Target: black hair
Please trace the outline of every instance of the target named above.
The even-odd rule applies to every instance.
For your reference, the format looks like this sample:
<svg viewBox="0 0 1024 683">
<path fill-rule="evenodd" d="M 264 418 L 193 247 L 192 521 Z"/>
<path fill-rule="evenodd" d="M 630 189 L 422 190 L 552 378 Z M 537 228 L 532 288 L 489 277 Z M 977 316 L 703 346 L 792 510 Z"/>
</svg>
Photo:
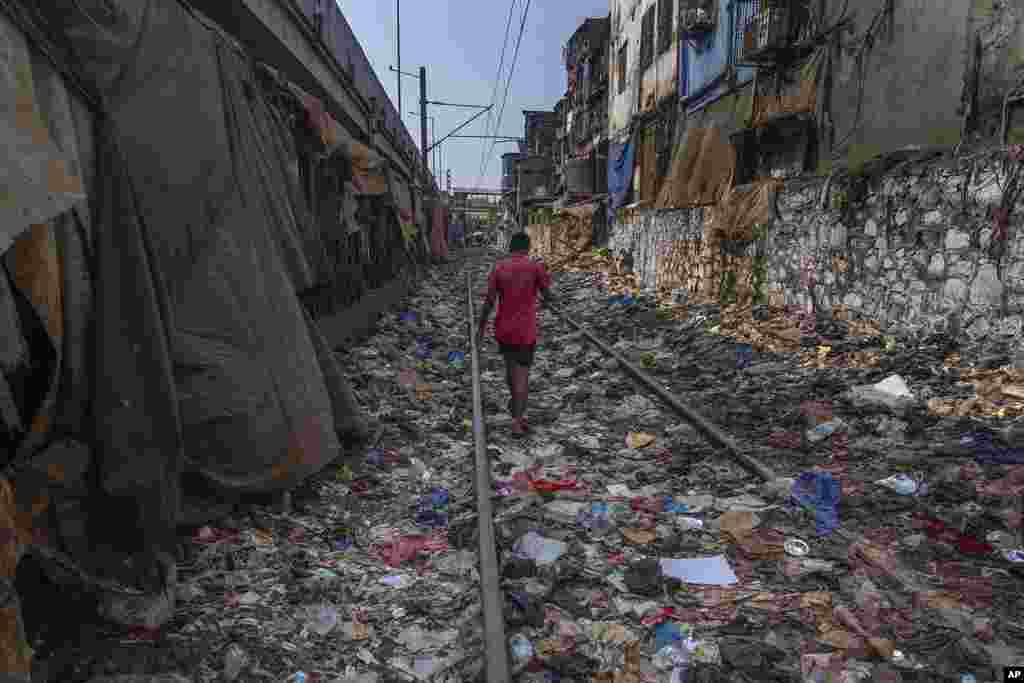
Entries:
<svg viewBox="0 0 1024 683">
<path fill-rule="evenodd" d="M 509 243 L 509 252 L 528 252 L 530 249 L 530 238 L 528 234 L 523 231 L 512 236 Z"/>
</svg>

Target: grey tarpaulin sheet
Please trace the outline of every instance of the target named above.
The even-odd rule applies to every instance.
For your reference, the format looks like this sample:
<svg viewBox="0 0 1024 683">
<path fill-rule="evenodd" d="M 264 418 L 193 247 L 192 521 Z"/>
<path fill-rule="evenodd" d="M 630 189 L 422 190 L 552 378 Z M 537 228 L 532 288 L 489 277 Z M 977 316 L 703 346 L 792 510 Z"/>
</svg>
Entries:
<svg viewBox="0 0 1024 683">
<path fill-rule="evenodd" d="M 96 328 L 94 406 L 102 482 L 109 492 L 142 500 L 146 527 L 169 529 L 180 506 L 180 473 L 197 470 L 209 481 L 236 493 L 288 488 L 338 457 L 338 434 L 356 427 L 358 416 L 349 388 L 295 294 L 311 285 L 324 256 L 315 229 L 287 167 L 285 135 L 262 100 L 249 62 L 236 46 L 173 0 L 55 1 L 65 35 L 107 111 L 97 184 L 100 208 L 96 217 Z"/>
</svg>

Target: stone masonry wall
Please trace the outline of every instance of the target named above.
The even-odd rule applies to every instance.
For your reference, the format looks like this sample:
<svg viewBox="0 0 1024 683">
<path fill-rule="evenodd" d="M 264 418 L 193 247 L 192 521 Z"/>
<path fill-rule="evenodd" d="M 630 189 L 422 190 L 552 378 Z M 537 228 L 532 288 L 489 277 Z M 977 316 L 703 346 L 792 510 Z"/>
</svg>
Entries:
<svg viewBox="0 0 1024 683">
<path fill-rule="evenodd" d="M 991 210 L 1001 200 L 1005 152 L 954 160 L 947 156 L 929 161 L 909 162 L 878 178 L 863 177 L 831 184 L 827 196 L 823 196 L 824 179 L 805 180 L 799 189 L 790 184 L 778 195 L 774 215 L 759 243 L 740 248 L 747 258 L 762 253 L 766 274 L 762 300 L 788 304 L 805 304 L 812 287 L 816 304 L 824 310 L 843 303 L 852 311 L 892 327 L 934 331 L 955 330 L 976 338 L 994 334 L 1020 338 L 1024 319 L 1024 206 L 1018 206 L 1012 215 L 1006 241 L 994 240 Z M 634 256 L 634 267 L 645 289 L 655 288 L 659 243 L 703 241 L 703 210 L 631 212 L 617 220 L 610 237 L 611 250 L 630 249 Z M 729 266 L 727 260 L 710 258 L 709 249 L 691 249 L 687 253 L 703 255 L 691 267 L 707 271 Z M 720 244 L 714 251 L 722 252 L 728 245 Z"/>
</svg>

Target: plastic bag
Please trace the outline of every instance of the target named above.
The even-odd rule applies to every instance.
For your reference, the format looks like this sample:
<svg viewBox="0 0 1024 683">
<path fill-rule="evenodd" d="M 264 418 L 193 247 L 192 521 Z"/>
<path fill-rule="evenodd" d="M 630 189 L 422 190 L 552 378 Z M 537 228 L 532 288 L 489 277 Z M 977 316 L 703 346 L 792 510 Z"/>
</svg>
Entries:
<svg viewBox="0 0 1024 683">
<path fill-rule="evenodd" d="M 816 525 L 816 533 L 821 536 L 828 535 L 839 525 L 838 512 L 838 505 L 841 493 L 840 483 L 828 472 L 811 471 L 802 473 L 794 483 L 791 493 L 792 499 L 801 507 L 814 513 Z"/>
</svg>

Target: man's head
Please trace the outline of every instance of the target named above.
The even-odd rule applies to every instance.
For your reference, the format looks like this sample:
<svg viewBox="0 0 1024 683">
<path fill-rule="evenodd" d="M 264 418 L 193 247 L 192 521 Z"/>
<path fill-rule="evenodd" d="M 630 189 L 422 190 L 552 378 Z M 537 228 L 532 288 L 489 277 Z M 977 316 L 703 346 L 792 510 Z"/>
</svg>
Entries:
<svg viewBox="0 0 1024 683">
<path fill-rule="evenodd" d="M 513 253 L 528 253 L 530 249 L 530 239 L 527 233 L 521 232 L 512 236 L 509 243 L 509 251 Z"/>
</svg>

